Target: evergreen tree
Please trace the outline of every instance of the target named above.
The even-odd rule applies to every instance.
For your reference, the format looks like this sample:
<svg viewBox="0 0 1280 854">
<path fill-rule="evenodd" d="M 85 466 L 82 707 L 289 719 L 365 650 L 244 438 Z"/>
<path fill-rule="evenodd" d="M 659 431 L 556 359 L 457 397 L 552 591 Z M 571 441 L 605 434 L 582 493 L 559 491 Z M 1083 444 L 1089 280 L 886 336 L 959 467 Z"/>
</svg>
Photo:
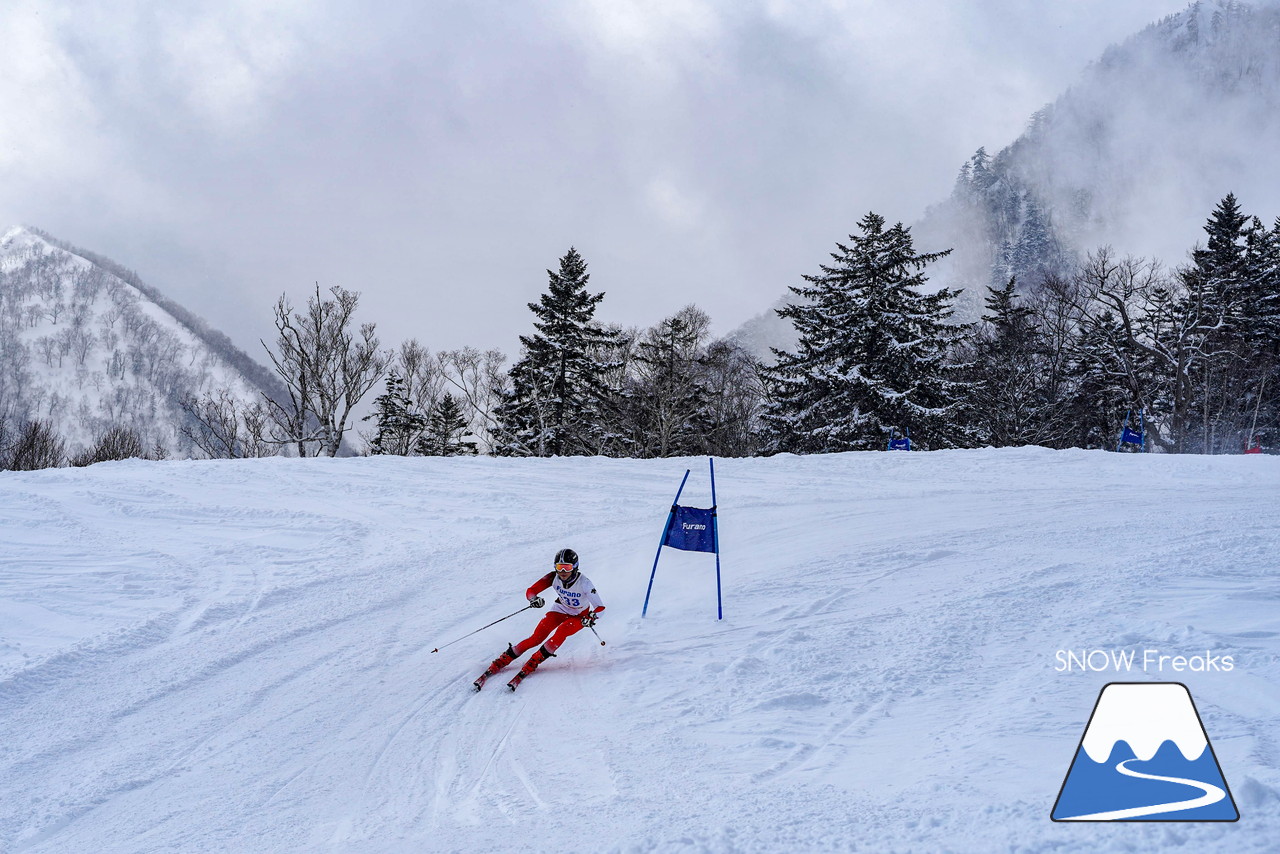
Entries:
<svg viewBox="0 0 1280 854">
<path fill-rule="evenodd" d="M 1241 403 L 1248 390 L 1240 368 L 1250 355 L 1244 343 L 1250 300 L 1250 273 L 1247 226 L 1251 219 L 1243 213 L 1234 195 L 1229 193 L 1219 203 L 1206 222 L 1207 246 L 1192 251 L 1192 264 L 1180 271 L 1185 294 L 1182 312 L 1193 319 L 1199 336 L 1195 346 L 1202 353 L 1197 372 L 1192 375 L 1191 402 L 1198 416 L 1199 448 L 1205 453 L 1233 450 L 1243 439 Z"/>
<path fill-rule="evenodd" d="M 1028 199 L 1023 202 L 1022 220 L 1016 243 L 1010 249 L 1006 257 L 1009 275 L 1022 277 L 1026 281 L 1038 281 L 1047 273 L 1061 268 L 1063 262 L 1062 253 L 1054 237 L 1048 216 L 1034 200 Z"/>
<path fill-rule="evenodd" d="M 419 453 L 431 456 L 455 456 L 474 455 L 478 452 L 476 443 L 465 439 L 469 435 L 467 420 L 457 402 L 450 393 L 445 393 L 432 414 L 425 433 L 420 440 L 418 446 Z"/>
<path fill-rule="evenodd" d="M 708 395 L 702 376 L 703 343 L 711 321 L 703 311 L 691 305 L 649 330 L 637 345 L 635 358 L 637 376 L 629 399 L 636 451 L 642 457 L 662 457 L 695 454 L 705 451 L 703 437 L 707 430 Z"/>
<path fill-rule="evenodd" d="M 1246 243 L 1245 259 L 1246 281 L 1243 289 L 1241 315 L 1247 342 L 1253 356 L 1274 363 L 1280 348 L 1280 216 L 1270 230 L 1256 216 L 1245 233 Z"/>
<path fill-rule="evenodd" d="M 965 373 L 973 383 L 969 406 L 978 442 L 998 447 L 1053 443 L 1060 425 L 1059 411 L 1055 404 L 1053 367 L 1033 309 L 1020 304 L 1016 292 L 1016 278 L 1011 278 L 1003 288 L 988 287 L 987 311 L 974 335 L 969 360 L 972 367 Z"/>
<path fill-rule="evenodd" d="M 968 164 L 969 188 L 972 193 L 981 193 L 987 190 L 998 179 L 991 167 L 991 159 L 984 147 L 980 147 L 971 158 Z"/>
<path fill-rule="evenodd" d="M 386 392 L 374 399 L 374 412 L 362 420 L 376 419 L 377 432 L 370 444 L 370 453 L 376 455 L 408 455 L 413 453 L 427 426 L 427 420 L 413 405 L 405 393 L 404 381 L 396 371 L 389 371 L 386 382 Z"/>
<path fill-rule="evenodd" d="M 549 286 L 538 302 L 528 304 L 535 317 L 535 335 L 521 336 L 522 356 L 510 370 L 511 387 L 497 410 L 500 454 L 545 456 L 599 454 L 616 450 L 621 441 L 608 427 L 618 394 L 607 378 L 616 370 L 620 335 L 618 331 L 604 328 L 594 321 L 594 312 L 605 293 L 590 294 L 587 290 L 589 276 L 585 260 L 571 247 L 555 272 L 548 270 Z"/>
<path fill-rule="evenodd" d="M 946 288 L 932 294 L 922 294 L 925 266 L 948 253 L 916 254 L 909 231 L 900 223 L 886 230 L 884 218 L 870 212 L 858 224 L 861 234 L 850 236 L 850 245 L 838 244 L 832 265 L 821 265 L 821 274 L 803 277 L 808 284 L 790 289 L 802 299 L 777 311 L 794 323 L 799 339 L 796 353 L 774 350 L 777 362 L 764 371 L 768 398 L 762 415 L 766 452 L 810 453 L 882 448 L 891 430 L 909 429 L 916 444 L 923 449 L 951 446 L 962 436 L 952 422 L 968 387 L 947 357 L 966 329 L 947 324 L 956 294 Z"/>
</svg>

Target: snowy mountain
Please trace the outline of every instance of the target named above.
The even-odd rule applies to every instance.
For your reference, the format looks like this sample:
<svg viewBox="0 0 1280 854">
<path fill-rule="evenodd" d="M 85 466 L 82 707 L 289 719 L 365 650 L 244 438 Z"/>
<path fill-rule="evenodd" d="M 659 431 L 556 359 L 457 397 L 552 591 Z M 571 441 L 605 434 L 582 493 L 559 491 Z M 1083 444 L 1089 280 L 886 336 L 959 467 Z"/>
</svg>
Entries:
<svg viewBox="0 0 1280 854">
<path fill-rule="evenodd" d="M 1250 211 L 1269 221 L 1280 213 L 1280 167 L 1270 153 L 1280 144 L 1280 6 L 1223 0 L 1203 0 L 1154 24 L 1102 55 L 1070 90 L 1032 117 L 1024 134 L 993 157 L 982 149 L 962 167 L 952 197 L 930 211 L 914 231 L 922 245 L 932 248 L 955 247 L 955 254 L 937 269 L 935 282 L 972 289 L 978 299 L 988 284 L 1004 284 L 1012 274 L 1032 287 L 1045 271 L 1061 270 L 1085 252 L 1110 244 L 1120 253 L 1157 258 L 1167 264 L 1181 264 L 1194 243 L 1203 242 L 1202 224 L 1219 200 L 1233 191 Z"/>
<path fill-rule="evenodd" d="M 232 345 L 231 341 L 112 261 L 68 245 L 34 229 L 16 227 L 0 235 L 0 418 L 12 425 L 27 420 L 48 419 L 74 452 L 87 446 L 103 431 L 118 425 L 136 430 L 148 448 L 160 447 L 173 456 L 190 456 L 193 448 L 179 432 L 184 416 L 178 403 L 182 398 L 224 391 L 245 402 L 260 401 L 262 393 L 279 394 L 279 383 L 270 373 Z"/>
<path fill-rule="evenodd" d="M 375 457 L 107 463 L 86 468 L 0 473 L 0 851 L 30 854 L 537 852 L 1127 852 L 1270 853 L 1280 837 L 1280 617 L 1275 556 L 1280 546 L 1280 457 L 1133 455 L 1027 448 L 923 453 L 877 452 L 716 460 L 725 620 L 716 621 L 714 557 L 664 549 L 646 619 L 639 618 L 658 538 L 685 468 L 693 469 L 680 503 L 711 505 L 705 459 L 664 460 Z M 1049 816 L 1103 685 L 1115 682 L 1183 682 L 1190 691 L 1241 815 L 1237 823 L 1056 824 Z M 475 695 L 470 682 L 508 644 L 529 634 L 541 613 L 528 610 L 469 636 L 526 605 L 524 592 L 563 546 L 574 547 L 607 606 L 596 630 L 575 635 L 512 695 L 498 679 Z M 1099 732 L 1147 748 L 1145 724 L 1103 713 Z M 1195 751 L 1187 717 L 1153 729 Z M 1064 649 L 1099 668 L 1062 668 Z"/>
<path fill-rule="evenodd" d="M 1280 3 L 1201 0 L 1109 49 L 1083 72 L 1077 84 L 1030 118 L 1025 133 L 992 156 L 984 147 L 962 166 L 951 197 L 929 209 L 911 229 L 919 252 L 954 249 L 951 255 L 928 269 L 934 285 L 964 289 L 957 320 L 979 317 L 988 285 L 1004 285 L 1012 274 L 1032 288 L 1046 270 L 1060 270 L 1091 250 L 1109 244 L 1121 255 L 1152 257 L 1172 266 L 1184 262 L 1189 249 L 1204 239 L 1202 226 L 1218 201 L 1233 191 L 1248 212 L 1269 222 L 1280 213 L 1280 162 L 1271 154 L 1280 144 Z M 787 347 L 795 340 L 789 326 L 770 311 L 737 329 L 733 336 L 766 357 L 769 345 Z M 895 212 L 877 211 L 892 221 Z"/>
</svg>

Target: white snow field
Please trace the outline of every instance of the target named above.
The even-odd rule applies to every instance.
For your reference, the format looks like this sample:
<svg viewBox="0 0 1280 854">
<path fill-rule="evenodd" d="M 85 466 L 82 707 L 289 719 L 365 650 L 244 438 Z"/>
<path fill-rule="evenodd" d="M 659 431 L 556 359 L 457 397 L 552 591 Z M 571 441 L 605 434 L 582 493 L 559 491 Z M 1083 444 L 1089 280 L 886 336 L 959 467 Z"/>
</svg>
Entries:
<svg viewBox="0 0 1280 854">
<path fill-rule="evenodd" d="M 706 460 L 384 458 L 106 463 L 84 468 L 0 474 L 0 850 L 7 852 L 343 852 L 1276 851 L 1280 826 L 1280 458 L 1169 456 L 1022 449 L 917 453 L 871 453 L 717 461 L 725 620 L 715 621 L 713 556 L 664 550 L 647 619 L 639 615 L 659 535 L 685 467 L 693 469 L 682 503 L 710 505 Z M 1052 823 L 1050 813 L 1102 685 L 1115 681 L 1179 681 L 1188 686 L 1241 814 L 1238 823 Z M 512 695 L 501 677 L 474 695 L 469 684 L 497 653 L 529 632 L 540 614 L 531 610 L 433 653 L 434 649 L 524 605 L 524 592 L 563 546 L 575 547 L 608 606 L 595 636 L 582 631 Z M 1133 668 L 1080 672 L 1076 657 L 1094 662 L 1133 652 Z"/>
</svg>

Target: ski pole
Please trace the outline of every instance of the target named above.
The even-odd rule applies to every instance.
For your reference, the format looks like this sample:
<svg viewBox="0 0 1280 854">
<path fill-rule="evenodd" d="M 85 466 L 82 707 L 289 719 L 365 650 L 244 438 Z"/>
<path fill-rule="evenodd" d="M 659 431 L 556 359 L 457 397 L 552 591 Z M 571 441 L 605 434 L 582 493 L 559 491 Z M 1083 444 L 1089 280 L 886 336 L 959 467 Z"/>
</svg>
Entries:
<svg viewBox="0 0 1280 854">
<path fill-rule="evenodd" d="M 597 632 L 595 631 L 594 626 L 588 626 L 596 636 L 599 641 L 601 646 L 606 645 L 605 640 L 601 639 Z"/>
<path fill-rule="evenodd" d="M 525 607 L 504 617 L 494 621 L 484 626 L 432 650 L 431 652 L 435 653 L 444 648 L 470 636 L 518 614 L 533 607 L 532 602 Z"/>
</svg>

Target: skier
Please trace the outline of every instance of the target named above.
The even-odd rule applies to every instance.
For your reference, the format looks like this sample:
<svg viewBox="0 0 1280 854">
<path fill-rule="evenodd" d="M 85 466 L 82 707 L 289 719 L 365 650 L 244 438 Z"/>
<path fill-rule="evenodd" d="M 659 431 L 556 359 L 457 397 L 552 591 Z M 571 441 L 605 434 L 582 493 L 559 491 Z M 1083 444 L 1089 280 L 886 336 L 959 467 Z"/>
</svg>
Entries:
<svg viewBox="0 0 1280 854">
<path fill-rule="evenodd" d="M 535 646 L 542 644 L 507 685 L 512 691 L 543 662 L 554 654 L 567 638 L 584 628 L 593 626 L 599 613 L 606 609 L 591 581 L 579 571 L 579 557 L 573 549 L 565 548 L 556 553 L 554 570 L 539 578 L 525 593 L 531 607 L 540 608 L 546 603 L 539 594 L 549 588 L 555 589 L 556 599 L 550 610 L 539 622 L 531 635 L 514 646 L 510 645 L 474 683 L 474 689 L 479 692 L 487 679 L 500 671 L 513 661 Z"/>
</svg>

